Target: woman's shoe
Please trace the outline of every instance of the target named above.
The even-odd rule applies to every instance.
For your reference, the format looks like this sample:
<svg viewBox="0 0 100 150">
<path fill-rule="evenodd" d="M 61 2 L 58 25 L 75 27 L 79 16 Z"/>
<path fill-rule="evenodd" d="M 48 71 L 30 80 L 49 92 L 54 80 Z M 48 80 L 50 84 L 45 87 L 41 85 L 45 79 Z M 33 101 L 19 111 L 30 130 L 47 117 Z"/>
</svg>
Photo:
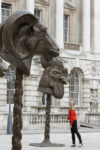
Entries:
<svg viewBox="0 0 100 150">
<path fill-rule="evenodd" d="M 81 143 L 80 142 L 79 147 L 82 147 L 83 145 L 83 143 Z"/>
<path fill-rule="evenodd" d="M 77 145 L 73 144 L 72 143 L 71 147 L 75 147 Z"/>
</svg>

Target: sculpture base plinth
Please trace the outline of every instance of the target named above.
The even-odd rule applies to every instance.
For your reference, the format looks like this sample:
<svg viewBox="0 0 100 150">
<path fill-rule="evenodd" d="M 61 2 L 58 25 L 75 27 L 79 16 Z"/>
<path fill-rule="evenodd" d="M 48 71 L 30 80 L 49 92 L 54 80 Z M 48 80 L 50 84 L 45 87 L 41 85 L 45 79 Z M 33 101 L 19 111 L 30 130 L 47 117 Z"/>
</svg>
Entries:
<svg viewBox="0 0 100 150">
<path fill-rule="evenodd" d="M 52 143 L 48 140 L 45 140 L 41 143 L 31 143 L 30 146 L 41 147 L 64 147 L 65 145 L 64 144 Z"/>
</svg>

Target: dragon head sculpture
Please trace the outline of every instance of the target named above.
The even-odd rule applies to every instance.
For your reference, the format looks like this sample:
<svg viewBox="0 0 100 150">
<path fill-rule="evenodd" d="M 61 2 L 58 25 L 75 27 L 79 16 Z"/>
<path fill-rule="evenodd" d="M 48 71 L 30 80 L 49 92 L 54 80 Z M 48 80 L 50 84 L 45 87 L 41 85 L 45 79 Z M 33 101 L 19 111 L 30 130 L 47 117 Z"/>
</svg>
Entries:
<svg viewBox="0 0 100 150">
<path fill-rule="evenodd" d="M 59 55 L 59 49 L 57 45 L 53 39 L 49 34 L 47 31 L 47 28 L 40 23 L 30 12 L 26 11 L 18 11 L 13 14 L 7 19 L 5 23 L 1 24 L 0 29 L 0 54 L 4 59 L 12 64 L 17 68 L 21 70 L 24 74 L 29 75 L 30 71 L 31 61 L 33 56 L 36 55 L 42 55 L 47 57 L 49 61 L 52 57 L 55 57 Z"/>
<path fill-rule="evenodd" d="M 52 60 L 48 61 L 44 58 L 42 57 L 41 59 L 41 63 L 45 70 L 44 71 L 40 81 L 38 90 L 41 92 L 48 94 L 50 94 L 57 98 L 61 99 L 63 97 L 64 93 L 64 84 L 66 84 L 68 74 L 67 69 L 64 68 L 62 61 L 57 58 L 53 58 Z"/>
</svg>

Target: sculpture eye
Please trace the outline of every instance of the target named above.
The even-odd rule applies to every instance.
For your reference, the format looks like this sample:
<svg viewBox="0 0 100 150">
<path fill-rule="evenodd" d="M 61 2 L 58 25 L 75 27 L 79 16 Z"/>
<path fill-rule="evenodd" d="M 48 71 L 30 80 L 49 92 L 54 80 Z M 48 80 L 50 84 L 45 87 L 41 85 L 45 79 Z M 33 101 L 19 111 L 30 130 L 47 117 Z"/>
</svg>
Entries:
<svg viewBox="0 0 100 150">
<path fill-rule="evenodd" d="M 57 71 L 54 71 L 54 74 L 57 74 Z"/>
<path fill-rule="evenodd" d="M 47 31 L 44 27 L 41 31 L 41 34 L 42 32 L 45 36 L 47 33 Z"/>
</svg>

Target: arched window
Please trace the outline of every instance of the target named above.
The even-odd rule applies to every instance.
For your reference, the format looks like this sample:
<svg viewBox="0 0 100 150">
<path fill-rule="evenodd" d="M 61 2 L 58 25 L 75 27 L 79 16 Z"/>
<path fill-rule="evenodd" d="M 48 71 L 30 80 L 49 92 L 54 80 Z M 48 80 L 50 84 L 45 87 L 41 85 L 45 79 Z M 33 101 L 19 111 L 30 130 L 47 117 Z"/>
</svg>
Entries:
<svg viewBox="0 0 100 150">
<path fill-rule="evenodd" d="M 80 79 L 79 74 L 76 70 L 72 70 L 71 73 L 71 77 L 69 89 L 70 95 L 70 99 L 74 101 L 75 105 L 78 105 L 79 104 L 80 94 Z"/>
</svg>

